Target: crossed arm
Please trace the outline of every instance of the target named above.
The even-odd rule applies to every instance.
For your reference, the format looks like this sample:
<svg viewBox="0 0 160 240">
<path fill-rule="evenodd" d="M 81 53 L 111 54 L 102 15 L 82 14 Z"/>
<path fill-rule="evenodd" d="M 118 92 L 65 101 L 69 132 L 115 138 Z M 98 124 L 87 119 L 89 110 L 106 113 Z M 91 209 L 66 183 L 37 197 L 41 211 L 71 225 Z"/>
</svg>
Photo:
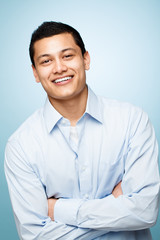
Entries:
<svg viewBox="0 0 160 240">
<path fill-rule="evenodd" d="M 19 234 L 23 239 L 40 239 L 76 239 L 85 239 L 90 240 L 111 231 L 122 231 L 126 229 L 129 231 L 146 228 L 151 226 L 155 223 L 158 211 L 158 206 L 159 182 L 157 162 L 153 160 L 150 164 L 156 166 L 152 168 L 148 168 L 149 162 L 143 161 L 141 163 L 146 169 L 146 175 L 144 180 L 140 173 L 142 172 L 136 173 L 137 178 L 135 178 L 133 182 L 129 182 L 133 179 L 128 178 L 127 174 L 123 178 L 122 182 L 115 187 L 110 195 L 102 199 L 95 199 L 79 202 L 79 199 L 58 199 L 48 199 L 48 203 L 47 201 L 45 192 L 40 182 L 35 174 L 29 166 L 17 155 L 19 154 L 23 155 L 23 152 L 21 153 L 11 146 L 8 145 L 8 149 L 6 155 L 6 160 L 5 165 L 7 178 L 14 211 L 16 215 L 16 223 Z M 75 209 L 75 205 L 78 205 L 78 221 L 68 221 L 68 216 L 64 220 L 65 215 L 64 204 L 66 211 L 69 207 L 68 213 L 72 216 L 77 215 L 77 211 L 73 214 L 72 208 Z M 62 217 L 55 221 L 50 221 L 54 219 L 54 215 L 57 205 L 60 210 L 62 206 Z M 135 171 L 135 167 L 133 164 L 131 170 Z M 147 178 L 147 186 L 143 181 Z M 134 183 L 134 186 L 130 187 L 130 183 Z M 89 222 L 88 220 L 88 216 L 90 216 Z M 103 222 L 101 218 L 105 219 Z"/>
<path fill-rule="evenodd" d="M 52 219 L 50 220 L 54 221 L 54 209 L 55 205 L 58 200 L 59 199 L 53 198 L 49 198 L 48 201 L 48 216 Z M 112 192 L 112 195 L 116 198 L 118 198 L 120 195 L 124 195 L 123 194 L 121 186 L 121 182 L 119 182 L 115 187 Z"/>
</svg>

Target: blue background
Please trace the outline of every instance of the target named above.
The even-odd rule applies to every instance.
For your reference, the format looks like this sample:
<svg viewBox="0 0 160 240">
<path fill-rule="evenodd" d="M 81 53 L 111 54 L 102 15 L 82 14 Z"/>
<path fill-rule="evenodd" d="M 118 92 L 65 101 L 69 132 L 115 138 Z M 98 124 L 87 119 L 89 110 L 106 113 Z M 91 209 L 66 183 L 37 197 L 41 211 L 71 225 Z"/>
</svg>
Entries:
<svg viewBox="0 0 160 240">
<path fill-rule="evenodd" d="M 18 239 L 14 221 L 3 168 L 4 158 L 4 150 L 7 139 L 25 119 L 44 103 L 46 96 L 40 84 L 36 84 L 32 74 L 31 65 L 28 53 L 28 47 L 32 31 L 44 21 L 52 20 L 65 22 L 73 26 L 80 32 L 88 50 L 91 56 L 91 68 L 87 75 L 88 83 L 96 93 L 108 97 L 130 102 L 143 108 L 148 114 L 154 126 L 159 144 L 160 142 L 160 39 L 160 0 L 99 0 L 95 1 L 85 0 L 78 1 L 66 0 L 47 0 L 43 1 L 39 0 L 29 0 L 25 1 L 19 0 L 1 0 L 0 5 L 0 92 L 0 193 L 0 239 L 5 240 L 14 240 Z M 152 229 L 153 240 L 160 240 L 160 216 L 157 224 Z"/>
</svg>

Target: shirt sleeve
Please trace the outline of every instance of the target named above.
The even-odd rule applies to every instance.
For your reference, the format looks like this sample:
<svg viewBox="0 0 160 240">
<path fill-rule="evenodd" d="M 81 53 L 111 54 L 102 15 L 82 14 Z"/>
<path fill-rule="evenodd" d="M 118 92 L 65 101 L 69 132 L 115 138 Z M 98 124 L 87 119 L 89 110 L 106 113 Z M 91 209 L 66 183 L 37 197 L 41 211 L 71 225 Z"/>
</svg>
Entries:
<svg viewBox="0 0 160 240">
<path fill-rule="evenodd" d="M 60 239 L 64 240 L 68 239 L 72 240 L 77 239 L 82 239 L 86 240 L 93 239 L 106 233 L 106 231 L 94 231 L 96 230 L 78 228 L 73 226 L 69 226 L 61 222 L 57 221 L 52 222 L 48 215 L 48 208 L 47 197 L 45 192 L 45 188 L 40 180 L 30 165 L 25 158 L 25 154 L 18 143 L 18 141 L 12 141 L 7 143 L 5 154 L 5 172 L 8 184 L 9 192 L 10 196 L 15 219 L 16 225 L 20 239 L 40 240 L 49 239 Z"/>
<path fill-rule="evenodd" d="M 67 224 L 84 228 L 101 229 L 109 231 L 119 231 L 128 230 L 126 231 L 138 230 L 148 228 L 154 225 L 156 221 L 158 213 L 158 204 L 160 185 L 158 163 L 158 148 L 153 128 L 146 114 L 142 112 L 139 116 L 133 119 L 129 130 L 128 149 L 126 155 L 124 175 L 122 181 L 122 185 L 123 195 L 116 198 L 111 194 L 102 199 L 84 200 L 80 201 L 75 199 L 61 199 L 56 202 L 54 213 L 55 219 Z M 64 212 L 68 214 L 63 215 Z"/>
</svg>

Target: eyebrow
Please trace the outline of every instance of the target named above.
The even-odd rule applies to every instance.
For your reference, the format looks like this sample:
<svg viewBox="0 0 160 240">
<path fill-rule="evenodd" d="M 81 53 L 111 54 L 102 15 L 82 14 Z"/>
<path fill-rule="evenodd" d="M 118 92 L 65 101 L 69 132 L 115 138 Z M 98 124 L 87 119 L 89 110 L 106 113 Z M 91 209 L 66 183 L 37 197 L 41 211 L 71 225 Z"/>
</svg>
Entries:
<svg viewBox="0 0 160 240">
<path fill-rule="evenodd" d="M 73 48 L 67 48 L 60 51 L 60 52 L 64 53 L 65 52 L 71 50 L 75 52 L 77 51 Z M 43 54 L 37 57 L 39 58 L 37 58 L 39 61 L 40 58 L 47 57 L 51 56 L 51 54 Z"/>
<path fill-rule="evenodd" d="M 77 51 L 73 48 L 67 48 L 65 49 L 64 49 L 60 52 L 64 52 L 69 50 L 73 50 L 75 52 Z"/>
</svg>

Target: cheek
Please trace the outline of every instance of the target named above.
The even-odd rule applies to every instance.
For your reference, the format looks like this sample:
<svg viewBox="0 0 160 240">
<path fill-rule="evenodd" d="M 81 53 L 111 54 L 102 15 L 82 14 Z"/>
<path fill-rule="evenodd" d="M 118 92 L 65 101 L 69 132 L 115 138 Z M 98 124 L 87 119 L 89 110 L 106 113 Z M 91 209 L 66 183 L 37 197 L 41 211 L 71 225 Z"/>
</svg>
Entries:
<svg viewBox="0 0 160 240">
<path fill-rule="evenodd" d="M 85 73 L 85 68 L 83 63 L 75 63 L 77 62 L 73 63 L 71 67 L 78 75 L 83 76 Z"/>
<path fill-rule="evenodd" d="M 85 79 L 86 74 L 84 65 L 82 64 L 80 68 L 79 69 L 79 74 L 82 79 L 82 80 L 86 80 Z"/>
<path fill-rule="evenodd" d="M 51 70 L 48 68 L 43 68 L 45 69 L 40 69 L 38 73 L 39 79 L 43 81 L 44 80 L 48 78 L 49 78 L 49 77 L 51 74 Z"/>
<path fill-rule="evenodd" d="M 78 72 L 82 72 L 81 71 L 83 72 L 85 68 L 85 65 L 83 60 L 79 57 L 76 58 L 72 61 L 67 64 L 68 66 L 67 65 L 68 69 L 70 68 Z"/>
</svg>

